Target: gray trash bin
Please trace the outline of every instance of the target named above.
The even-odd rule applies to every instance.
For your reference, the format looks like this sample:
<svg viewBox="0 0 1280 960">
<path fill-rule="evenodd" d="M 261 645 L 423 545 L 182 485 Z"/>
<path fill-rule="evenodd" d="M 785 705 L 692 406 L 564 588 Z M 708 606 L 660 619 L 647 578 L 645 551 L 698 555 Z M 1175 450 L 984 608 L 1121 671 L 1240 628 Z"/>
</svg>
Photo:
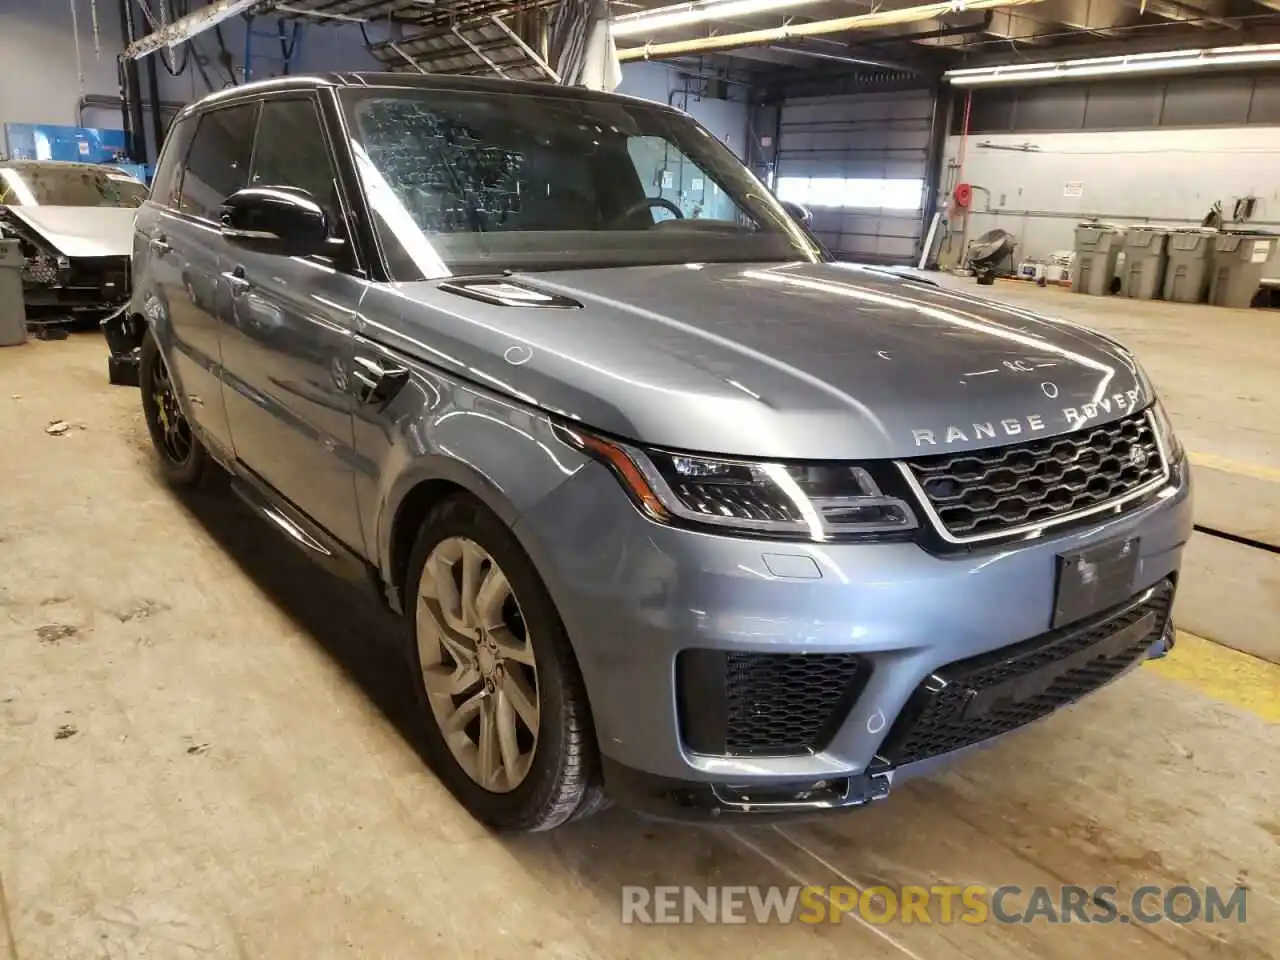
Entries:
<svg viewBox="0 0 1280 960">
<path fill-rule="evenodd" d="M 1116 264 L 1124 234 L 1120 227 L 1094 222 L 1086 222 L 1078 225 L 1075 232 L 1076 257 L 1073 290 L 1094 295 L 1104 295 L 1110 292 L 1112 281 L 1115 275 Z"/>
<path fill-rule="evenodd" d="M 1224 233 L 1218 236 L 1214 247 L 1212 275 L 1209 296 L 1210 304 L 1228 307 L 1247 308 L 1251 306 L 1263 279 L 1280 275 L 1280 235 Z"/>
<path fill-rule="evenodd" d="M 1168 301 L 1191 303 L 1203 303 L 1207 298 L 1213 252 L 1213 242 L 1217 235 L 1216 231 L 1195 228 L 1170 232 L 1167 244 L 1167 260 L 1163 289 L 1163 298 Z"/>
<path fill-rule="evenodd" d="M 26 339 L 26 318 L 21 275 L 24 261 L 18 240 L 0 240 L 0 347 L 22 344 Z"/>
<path fill-rule="evenodd" d="M 1120 294 L 1127 297 L 1142 299 L 1155 299 L 1162 294 L 1167 257 L 1168 229 L 1146 226 L 1134 226 L 1127 229 L 1123 240 L 1124 264 L 1121 270 Z"/>
</svg>

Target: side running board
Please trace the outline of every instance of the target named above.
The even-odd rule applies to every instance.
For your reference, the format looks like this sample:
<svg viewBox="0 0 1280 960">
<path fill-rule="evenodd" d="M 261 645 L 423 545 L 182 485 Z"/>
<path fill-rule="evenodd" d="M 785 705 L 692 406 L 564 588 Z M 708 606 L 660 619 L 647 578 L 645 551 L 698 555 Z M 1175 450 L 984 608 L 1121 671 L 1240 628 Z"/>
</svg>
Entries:
<svg viewBox="0 0 1280 960">
<path fill-rule="evenodd" d="M 255 512 L 284 534 L 288 540 L 330 573 L 361 588 L 370 590 L 379 600 L 383 599 L 376 570 L 369 563 L 308 518 L 276 493 L 271 487 L 241 464 L 236 464 L 231 481 L 232 490 Z"/>
</svg>

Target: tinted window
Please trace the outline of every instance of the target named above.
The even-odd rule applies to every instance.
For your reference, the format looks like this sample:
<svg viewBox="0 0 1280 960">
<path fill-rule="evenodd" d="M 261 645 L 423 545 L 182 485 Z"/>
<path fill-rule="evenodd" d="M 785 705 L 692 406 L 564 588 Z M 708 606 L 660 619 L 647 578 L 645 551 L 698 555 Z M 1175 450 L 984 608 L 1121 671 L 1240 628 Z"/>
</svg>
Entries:
<svg viewBox="0 0 1280 960">
<path fill-rule="evenodd" d="M 217 110 L 201 115 L 188 157 L 186 170 L 181 183 L 181 208 L 183 212 L 210 220 L 217 220 L 222 204 L 228 196 L 247 185 L 257 106 L 252 104 Z"/>
<path fill-rule="evenodd" d="M 305 190 L 334 217 L 338 211 L 334 177 L 319 115 L 312 99 L 271 100 L 263 102 L 249 186 L 287 186 Z"/>
<path fill-rule="evenodd" d="M 196 126 L 196 119 L 189 118 L 174 125 L 165 141 L 162 153 L 153 182 L 151 196 L 158 203 L 168 207 L 178 207 L 180 203 L 180 192 L 181 176 L 191 138 Z"/>
</svg>

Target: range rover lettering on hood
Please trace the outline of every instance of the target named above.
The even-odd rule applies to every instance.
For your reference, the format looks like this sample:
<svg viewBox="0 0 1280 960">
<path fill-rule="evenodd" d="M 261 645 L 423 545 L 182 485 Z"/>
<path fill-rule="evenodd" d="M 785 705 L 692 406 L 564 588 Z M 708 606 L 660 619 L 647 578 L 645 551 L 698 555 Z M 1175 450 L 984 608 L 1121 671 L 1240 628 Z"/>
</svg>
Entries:
<svg viewBox="0 0 1280 960">
<path fill-rule="evenodd" d="M 951 424 L 938 428 L 912 428 L 911 433 L 915 446 L 938 446 L 994 439 L 1002 436 L 1010 438 L 1047 431 L 1051 434 L 1062 432 L 1062 428 L 1071 431 L 1083 428 L 1095 419 L 1135 413 L 1145 405 L 1143 390 L 1140 386 L 1078 406 L 1062 407 L 1060 417 L 1046 419 L 1044 414 L 1028 414 L 963 425 Z M 1055 387 L 1052 394 L 1046 389 L 1046 395 L 1056 395 L 1056 387 L 1049 381 L 1041 387 Z"/>
</svg>

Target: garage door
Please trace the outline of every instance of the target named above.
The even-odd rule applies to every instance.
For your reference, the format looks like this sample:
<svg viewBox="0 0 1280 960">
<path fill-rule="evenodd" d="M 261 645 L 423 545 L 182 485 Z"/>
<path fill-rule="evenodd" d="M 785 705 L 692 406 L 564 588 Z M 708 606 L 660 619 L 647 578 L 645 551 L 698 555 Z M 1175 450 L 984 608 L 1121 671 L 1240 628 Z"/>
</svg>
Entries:
<svg viewBox="0 0 1280 960">
<path fill-rule="evenodd" d="M 927 170 L 933 98 L 928 90 L 786 100 L 782 106 L 777 163 L 777 195 L 808 206 L 814 215 L 814 230 L 840 259 L 890 263 L 911 261 L 919 249 L 924 228 L 922 207 Z"/>
</svg>

